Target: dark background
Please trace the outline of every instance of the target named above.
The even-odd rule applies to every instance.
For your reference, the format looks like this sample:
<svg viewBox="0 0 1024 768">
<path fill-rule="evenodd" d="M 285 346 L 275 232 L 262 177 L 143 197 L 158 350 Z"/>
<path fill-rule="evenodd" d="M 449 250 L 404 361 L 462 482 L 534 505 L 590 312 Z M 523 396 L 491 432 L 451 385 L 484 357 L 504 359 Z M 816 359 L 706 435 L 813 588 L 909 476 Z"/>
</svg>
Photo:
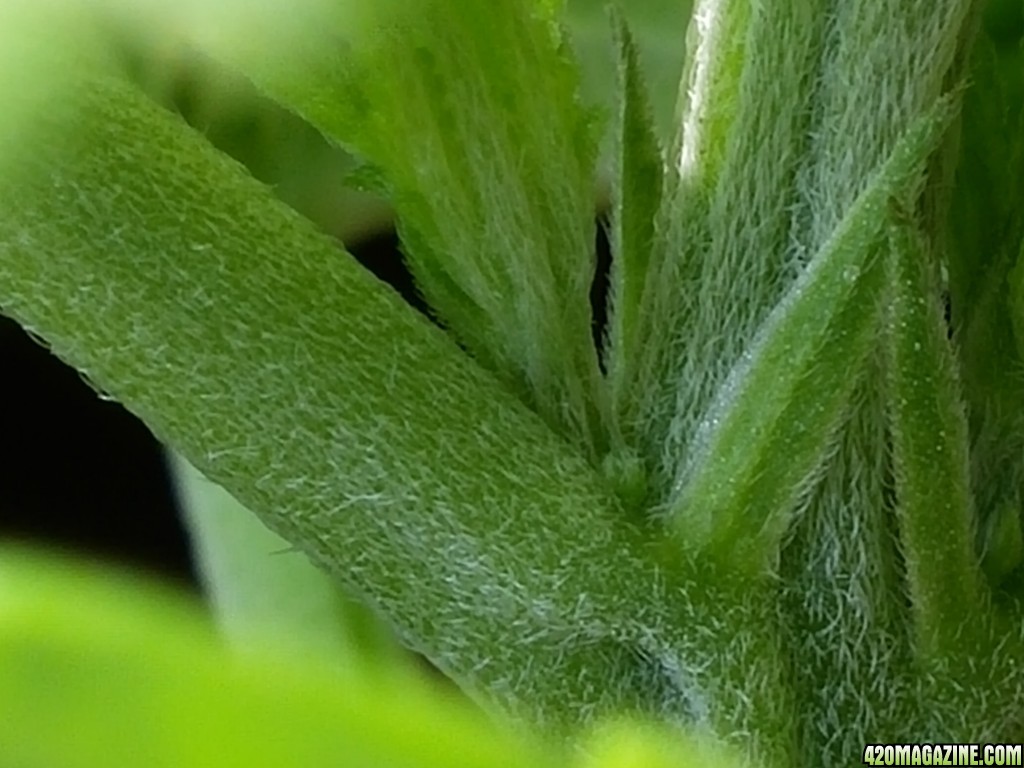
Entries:
<svg viewBox="0 0 1024 768">
<path fill-rule="evenodd" d="M 116 403 L 102 401 L 74 370 L 64 365 L 8 318 L 0 318 L 0 503 L 0 538 L 45 544 L 149 569 L 186 585 L 194 582 L 186 535 L 178 521 L 172 491 L 158 444 L 139 421 Z"/>
</svg>

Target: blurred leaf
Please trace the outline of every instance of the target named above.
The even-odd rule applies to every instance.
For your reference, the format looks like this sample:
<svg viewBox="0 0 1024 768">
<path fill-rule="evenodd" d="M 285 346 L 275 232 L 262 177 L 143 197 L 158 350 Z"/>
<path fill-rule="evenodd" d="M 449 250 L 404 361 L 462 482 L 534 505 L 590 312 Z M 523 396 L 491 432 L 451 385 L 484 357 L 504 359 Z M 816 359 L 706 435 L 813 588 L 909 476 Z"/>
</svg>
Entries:
<svg viewBox="0 0 1024 768">
<path fill-rule="evenodd" d="M 0 733 L 4 765 L 106 768 L 113 764 L 200 768 L 235 763 L 255 768 L 324 765 L 406 768 L 502 768 L 570 765 L 582 768 L 643 768 L 678 767 L 738 768 L 749 765 L 736 753 L 697 733 L 619 719 L 593 728 L 574 757 L 556 747 L 508 731 L 461 702 L 403 671 L 366 664 L 326 664 L 321 657 L 282 656 L 265 650 L 238 658 L 219 645 L 196 609 L 180 595 L 135 577 L 8 546 L 0 554 Z"/>
<path fill-rule="evenodd" d="M 590 753 L 590 757 L 584 759 L 581 768 L 753 768 L 740 754 L 706 737 L 684 729 L 672 730 L 664 726 L 625 721 L 613 721 L 596 728 L 582 746 Z"/>
<path fill-rule="evenodd" d="M 72 97 L 78 84 L 77 71 L 84 67 L 100 72 L 117 70 L 119 64 L 106 45 L 108 41 L 95 17 L 77 3 L 35 3 L 30 0 L 10 0 L 0 4 L 0 140 L 0 177 L 16 172 L 15 161 L 24 155 L 39 122 L 53 106 Z"/>
<path fill-rule="evenodd" d="M 1022 532 L 1020 507 L 1008 501 L 991 514 L 991 528 L 988 533 L 982 566 L 991 584 L 999 587 L 1024 561 L 1024 536 Z"/>
<path fill-rule="evenodd" d="M 1008 508 L 1024 509 L 1024 418 L 1020 406 L 1024 393 L 1024 319 L 1018 252 L 1024 242 L 1024 9 L 1018 1 L 997 0 L 986 5 L 984 22 L 969 62 L 970 87 L 965 95 L 955 180 L 948 220 L 949 238 L 948 258 L 950 314 L 968 409 L 972 462 L 972 484 L 980 516 L 979 545 L 988 552 L 1002 546 L 993 539 L 1006 524 L 1000 520 Z"/>
<path fill-rule="evenodd" d="M 375 669 L 320 664 L 314 659 L 255 654 L 239 659 L 218 646 L 192 609 L 176 597 L 136 579 L 104 573 L 7 548 L 0 558 L 0 733 L 4 765 L 91 768 L 134 765 L 200 768 L 231 764 L 279 768 L 330 765 L 407 768 L 475 768 L 560 765 L 554 754 L 502 730 L 463 704 L 429 688 L 414 677 Z"/>
<path fill-rule="evenodd" d="M 975 49 L 971 71 L 973 83 L 965 97 L 960 144 L 961 152 L 950 218 L 953 245 L 950 262 L 950 285 L 953 322 L 957 331 L 976 410 L 1007 387 L 1019 395 L 1019 385 L 1006 375 L 1005 361 L 1014 355 L 1013 324 L 1008 322 L 1007 277 L 1016 260 L 1016 253 L 1024 234 L 1024 134 L 1024 49 L 1001 49 L 986 35 L 982 35 Z"/>
<path fill-rule="evenodd" d="M 270 186 L 277 197 L 318 225 L 320 229 L 339 238 L 349 246 L 394 227 L 389 204 L 378 194 L 368 194 L 356 188 L 349 176 L 356 163 L 350 155 L 327 141 L 315 128 L 256 91 L 248 80 L 187 46 L 154 49 L 135 41 L 133 78 L 156 102 L 181 113 L 188 123 L 200 131 L 215 146 L 240 162 L 258 179 Z"/>
</svg>

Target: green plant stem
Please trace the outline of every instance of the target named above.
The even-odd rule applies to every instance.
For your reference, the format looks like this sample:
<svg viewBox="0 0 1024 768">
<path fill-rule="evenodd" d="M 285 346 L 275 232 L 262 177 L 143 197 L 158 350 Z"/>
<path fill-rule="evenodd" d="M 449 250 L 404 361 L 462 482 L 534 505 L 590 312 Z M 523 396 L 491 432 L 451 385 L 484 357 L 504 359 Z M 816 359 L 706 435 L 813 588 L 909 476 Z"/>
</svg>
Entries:
<svg viewBox="0 0 1024 768">
<path fill-rule="evenodd" d="M 422 317 L 180 122 L 117 81 L 82 76 L 75 94 L 27 134 L 33 142 L 9 164 L 0 189 L 0 306 L 137 415 L 211 479 L 223 485 L 267 524 L 390 619 L 405 642 L 422 651 L 476 697 L 544 728 L 558 729 L 604 712 L 647 706 L 629 646 L 619 642 L 632 614 L 662 596 L 638 535 L 624 520 L 591 466 Z"/>
<path fill-rule="evenodd" d="M 243 652 L 270 643 L 302 655 L 316 654 L 326 659 L 350 664 L 353 659 L 387 660 L 399 664 L 400 652 L 387 626 L 362 604 L 344 594 L 333 578 L 310 562 L 306 556 L 274 533 L 222 488 L 211 482 L 179 455 L 171 453 L 168 458 L 178 489 L 178 496 L 208 599 L 221 632 L 232 646 Z"/>
<path fill-rule="evenodd" d="M 596 120 L 578 101 L 578 75 L 552 11 L 545 3 L 433 0 L 415 4 L 388 2 L 367 11 L 359 36 L 339 55 L 337 41 L 312 31 L 290 68 L 242 57 L 222 46 L 208 48 L 210 54 L 242 69 L 262 90 L 373 165 L 396 208 L 405 255 L 418 286 L 440 318 L 467 349 L 555 429 L 577 444 L 596 466 L 610 448 L 610 410 L 592 338 L 589 293 L 594 271 L 594 169 L 597 151 Z M 340 27 L 344 10 L 327 23 Z"/>
</svg>

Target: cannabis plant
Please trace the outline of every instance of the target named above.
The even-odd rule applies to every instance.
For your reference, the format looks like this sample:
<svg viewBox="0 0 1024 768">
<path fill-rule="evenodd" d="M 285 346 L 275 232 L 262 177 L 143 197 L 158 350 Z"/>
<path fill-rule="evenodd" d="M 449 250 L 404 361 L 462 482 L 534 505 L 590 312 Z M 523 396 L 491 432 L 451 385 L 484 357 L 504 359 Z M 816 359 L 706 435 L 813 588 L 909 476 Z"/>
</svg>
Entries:
<svg viewBox="0 0 1024 768">
<path fill-rule="evenodd" d="M 0 306 L 107 395 L 119 400 L 206 477 L 220 485 L 307 560 L 196 503 L 191 517 L 223 626 L 245 624 L 247 609 L 275 612 L 277 641 L 246 652 L 217 650 L 187 609 L 109 575 L 85 575 L 11 551 L 0 566 L 0 743 L 17 765 L 215 764 L 212 754 L 264 765 L 698 765 L 827 766 L 887 758 L 869 743 L 1024 741 L 1024 546 L 1021 533 L 1024 179 L 1024 4 L 1012 0 L 700 0 L 673 49 L 687 54 L 669 134 L 658 130 L 644 73 L 626 18 L 611 11 L 608 40 L 617 61 L 611 108 L 583 101 L 573 40 L 557 0 L 441 0 L 208 6 L 69 2 L 4 6 L 0 175 Z M 382 194 L 393 208 L 406 262 L 430 314 L 425 318 L 143 89 L 123 52 L 167 45 L 174 40 L 238 73 L 358 160 L 349 183 Z M 489 724 L 397 662 L 345 645 L 356 610 L 337 601 L 338 587 L 502 722 Z M 605 322 L 594 345 L 595 191 L 606 170 L 611 261 Z"/>
</svg>

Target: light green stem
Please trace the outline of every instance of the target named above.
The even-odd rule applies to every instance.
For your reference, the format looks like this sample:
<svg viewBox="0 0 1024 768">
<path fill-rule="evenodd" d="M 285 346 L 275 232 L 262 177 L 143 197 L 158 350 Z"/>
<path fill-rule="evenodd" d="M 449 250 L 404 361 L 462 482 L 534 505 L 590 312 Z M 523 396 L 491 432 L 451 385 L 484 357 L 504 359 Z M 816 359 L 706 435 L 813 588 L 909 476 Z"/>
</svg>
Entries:
<svg viewBox="0 0 1024 768">
<path fill-rule="evenodd" d="M 641 553 L 639 535 L 626 524 L 589 463 L 393 293 L 181 123 L 117 81 L 82 76 L 73 96 L 36 124 L 25 152 L 8 159 L 0 190 L 0 306 L 129 408 L 200 470 L 392 621 L 404 642 L 423 652 L 474 695 L 543 727 L 556 728 L 608 711 L 645 706 L 630 654 L 616 639 L 637 607 L 659 599 L 653 568 Z"/>
<path fill-rule="evenodd" d="M 171 453 L 168 458 L 177 483 L 179 504 L 191 535 L 194 553 L 217 623 L 229 643 L 241 651 L 271 643 L 304 655 L 311 653 L 344 663 L 363 658 L 399 663 L 400 651 L 386 625 L 363 605 L 347 595 L 329 575 L 313 565 L 303 553 L 275 534 L 222 488 L 211 482 L 179 455 Z"/>
</svg>

